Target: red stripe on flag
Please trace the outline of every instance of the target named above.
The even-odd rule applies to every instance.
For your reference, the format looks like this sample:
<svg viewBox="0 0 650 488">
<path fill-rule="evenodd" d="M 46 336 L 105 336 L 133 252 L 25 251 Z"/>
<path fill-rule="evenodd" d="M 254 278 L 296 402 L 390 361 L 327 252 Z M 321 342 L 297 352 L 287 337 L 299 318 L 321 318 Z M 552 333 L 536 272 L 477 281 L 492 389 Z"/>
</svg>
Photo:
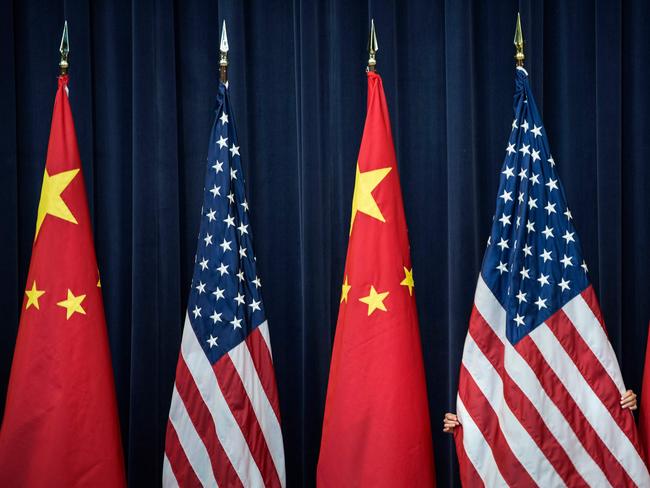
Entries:
<svg viewBox="0 0 650 488">
<path fill-rule="evenodd" d="M 496 370 L 504 383 L 504 397 L 506 402 L 519 421 L 567 485 L 574 487 L 589 486 L 576 469 L 572 461 L 562 446 L 548 428 L 534 405 L 517 384 L 507 373 L 504 366 L 505 346 L 476 308 L 474 306 L 471 317 L 469 332 L 477 345 Z"/>
<path fill-rule="evenodd" d="M 172 423 L 168 419 L 165 444 L 165 453 L 169 461 L 173 474 L 177 481 L 179 486 L 186 487 L 201 487 L 201 484 L 188 459 L 181 445 L 176 432 Z"/>
<path fill-rule="evenodd" d="M 634 486 L 633 482 L 625 470 L 602 441 L 562 383 L 545 359 L 537 346 L 530 337 L 526 336 L 514 346 L 534 371 L 546 393 L 556 405 L 582 444 L 585 449 L 599 466 L 609 481 L 614 486 Z"/>
<path fill-rule="evenodd" d="M 176 386 L 181 399 L 196 430 L 207 450 L 215 477 L 219 486 L 228 486 L 239 487 L 243 485 L 232 465 L 217 436 L 214 420 L 201 395 L 181 353 L 177 366 L 176 377 Z"/>
<path fill-rule="evenodd" d="M 480 430 L 491 449 L 499 470 L 506 482 L 512 486 L 533 486 L 537 485 L 512 451 L 503 433 L 499 427 L 499 422 L 497 416 L 489 402 L 463 364 L 460 371 L 459 386 L 459 394 L 468 412 Z"/>
<path fill-rule="evenodd" d="M 229 355 L 226 354 L 214 364 L 213 368 L 223 395 L 246 440 L 247 444 L 264 480 L 266 486 L 280 487 L 281 483 L 267 444 L 251 403 L 240 377 Z"/>
<path fill-rule="evenodd" d="M 578 332 L 564 311 L 560 310 L 544 322 L 554 334 L 583 376 L 625 434 L 630 440 L 639 454 L 643 459 L 643 454 L 636 435 L 636 429 L 633 415 L 627 410 L 622 408 L 620 404 L 620 393 L 616 385 L 591 349 Z"/>
<path fill-rule="evenodd" d="M 465 487 L 484 487 L 485 485 L 479 474 L 476 470 L 473 464 L 466 454 L 463 443 L 463 431 L 462 426 L 457 426 L 454 431 L 454 436 L 456 447 L 456 449 L 460 470 L 461 485 Z"/>
<path fill-rule="evenodd" d="M 246 339 L 246 343 L 259 377 L 261 384 L 277 418 L 280 423 L 280 412 L 278 395 L 272 357 L 265 341 L 258 326 Z"/>
</svg>

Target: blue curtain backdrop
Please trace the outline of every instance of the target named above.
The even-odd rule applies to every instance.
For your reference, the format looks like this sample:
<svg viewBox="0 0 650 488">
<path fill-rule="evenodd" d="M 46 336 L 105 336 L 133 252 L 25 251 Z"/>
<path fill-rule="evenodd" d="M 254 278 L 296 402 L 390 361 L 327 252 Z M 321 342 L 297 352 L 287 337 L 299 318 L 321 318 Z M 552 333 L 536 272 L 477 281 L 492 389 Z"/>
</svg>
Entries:
<svg viewBox="0 0 650 488">
<path fill-rule="evenodd" d="M 70 26 L 71 98 L 94 224 L 119 403 L 123 439 L 130 486 L 159 486 L 164 435 L 198 230 L 207 145 L 217 87 L 220 19 L 228 20 L 232 103 L 236 111 L 258 260 L 270 326 L 280 394 L 289 486 L 313 486 L 329 364 L 346 248 L 355 165 L 365 113 L 368 18 L 375 17 L 379 39 L 378 70 L 383 76 L 392 120 L 411 241 L 439 484 L 458 486 L 457 468 L 452 441 L 440 431 L 443 412 L 454 409 L 458 370 L 475 284 L 492 218 L 500 168 L 511 124 L 514 69 L 512 41 L 516 11 L 521 8 L 530 75 L 612 340 L 628 386 L 639 391 L 650 307 L 648 287 L 650 226 L 650 68 L 650 4 L 646 1 L 369 1 L 173 1 L 5 0 L 0 7 L 0 41 L 3 71 L 0 81 L 0 394 L 5 392 L 28 267 L 56 84 L 59 40 L 65 15 Z"/>
</svg>

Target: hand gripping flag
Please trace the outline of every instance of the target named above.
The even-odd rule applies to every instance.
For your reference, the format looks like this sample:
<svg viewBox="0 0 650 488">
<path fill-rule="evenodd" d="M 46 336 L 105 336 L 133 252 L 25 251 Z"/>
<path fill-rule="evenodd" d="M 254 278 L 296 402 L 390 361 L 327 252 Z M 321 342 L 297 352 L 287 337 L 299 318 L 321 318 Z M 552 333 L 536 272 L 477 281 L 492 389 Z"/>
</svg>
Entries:
<svg viewBox="0 0 650 488">
<path fill-rule="evenodd" d="M 380 75 L 368 72 L 367 116 L 357 164 L 348 249 L 328 386 L 317 475 L 318 487 L 434 486 L 435 480 L 429 414 L 406 223 L 387 107 Z"/>
<path fill-rule="evenodd" d="M 461 365 L 457 403 L 458 418 L 463 428 L 456 430 L 456 444 L 463 486 L 650 486 L 650 479 L 643 460 L 632 413 L 621 408 L 619 401 L 625 389 L 618 363 L 607 336 L 595 293 L 589 282 L 572 216 L 550 152 L 545 129 L 531 92 L 526 71 L 517 67 L 514 118 L 501 174 L 494 220 L 478 283 Z"/>
<path fill-rule="evenodd" d="M 221 82 L 218 92 L 216 114 L 210 138 L 201 221 L 192 282 L 167 427 L 163 473 L 163 486 L 204 486 L 285 487 L 285 466 L 278 397 L 271 353 L 270 337 L 261 294 L 261 281 L 257 274 L 239 149 L 227 86 Z"/>
<path fill-rule="evenodd" d="M 35 236 L 12 366 L 0 439 L 0 486 L 25 487 L 117 487 L 125 485 L 125 478 L 113 376 L 97 265 L 85 189 L 73 120 L 67 92 L 68 76 L 59 77 L 37 218 Z"/>
</svg>

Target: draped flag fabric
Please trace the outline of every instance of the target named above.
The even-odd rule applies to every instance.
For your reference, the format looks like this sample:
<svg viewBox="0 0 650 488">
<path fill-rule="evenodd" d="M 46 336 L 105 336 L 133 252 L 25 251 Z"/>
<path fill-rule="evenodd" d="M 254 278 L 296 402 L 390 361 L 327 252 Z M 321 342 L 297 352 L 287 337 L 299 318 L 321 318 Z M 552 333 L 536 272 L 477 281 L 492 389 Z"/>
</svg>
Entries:
<svg viewBox="0 0 650 488">
<path fill-rule="evenodd" d="M 252 486 L 285 487 L 285 466 L 278 397 L 272 360 L 269 330 L 261 295 L 262 282 L 257 275 L 240 153 L 226 84 L 219 85 L 216 114 L 210 137 L 201 221 L 192 282 L 167 427 L 163 471 L 163 486 Z"/>
<path fill-rule="evenodd" d="M 357 165 L 348 250 L 328 386 L 317 475 L 318 487 L 434 486 L 435 480 L 429 414 L 406 223 L 387 106 L 380 75 L 368 72 L 367 116 Z"/>
<path fill-rule="evenodd" d="M 646 347 L 645 360 L 640 403 L 638 426 L 639 430 L 639 434 L 647 460 L 650 447 L 650 353 L 650 322 L 648 325 L 648 335 Z"/>
<path fill-rule="evenodd" d="M 478 283 L 460 370 L 457 410 L 461 426 L 455 434 L 463 486 L 650 486 L 650 482 L 631 411 L 621 408 L 619 401 L 625 389 L 617 359 L 610 344 L 594 290 L 589 281 L 578 238 L 548 144 L 546 132 L 531 92 L 526 71 L 519 67 L 516 72 L 515 115 L 502 169 L 495 215 Z"/>
<path fill-rule="evenodd" d="M 0 487 L 115 487 L 126 485 L 112 368 L 90 218 L 73 120 L 67 92 L 68 76 L 59 77 L 37 218 L 34 242 L 12 366 L 0 439 Z"/>
</svg>

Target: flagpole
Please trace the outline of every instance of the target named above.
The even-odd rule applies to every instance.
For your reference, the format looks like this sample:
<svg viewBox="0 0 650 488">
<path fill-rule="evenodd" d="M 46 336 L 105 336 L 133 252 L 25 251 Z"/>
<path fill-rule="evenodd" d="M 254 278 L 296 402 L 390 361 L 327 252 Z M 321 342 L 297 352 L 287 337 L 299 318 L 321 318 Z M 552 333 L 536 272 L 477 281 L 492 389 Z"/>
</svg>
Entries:
<svg viewBox="0 0 650 488">
<path fill-rule="evenodd" d="M 226 23 L 224 19 L 222 28 L 220 46 L 220 81 L 225 84 L 227 83 L 228 79 L 228 58 L 227 56 L 229 48 L 227 38 Z"/>
<path fill-rule="evenodd" d="M 68 71 L 69 65 L 68 61 L 69 47 L 68 31 L 67 20 L 64 22 L 64 26 L 60 46 L 60 50 L 61 56 L 59 65 L 60 71 L 60 75 L 66 75 Z"/>
<path fill-rule="evenodd" d="M 524 42 L 521 25 L 520 15 L 519 11 L 517 15 L 516 29 L 514 39 L 514 43 L 516 50 L 515 58 L 517 67 L 523 67 L 525 58 L 524 51 Z"/>
<path fill-rule="evenodd" d="M 368 46 L 369 56 L 367 68 L 367 71 L 376 71 L 376 53 L 378 50 L 378 45 L 375 27 L 374 23 L 374 19 L 371 19 L 371 26 L 369 36 Z"/>
</svg>

